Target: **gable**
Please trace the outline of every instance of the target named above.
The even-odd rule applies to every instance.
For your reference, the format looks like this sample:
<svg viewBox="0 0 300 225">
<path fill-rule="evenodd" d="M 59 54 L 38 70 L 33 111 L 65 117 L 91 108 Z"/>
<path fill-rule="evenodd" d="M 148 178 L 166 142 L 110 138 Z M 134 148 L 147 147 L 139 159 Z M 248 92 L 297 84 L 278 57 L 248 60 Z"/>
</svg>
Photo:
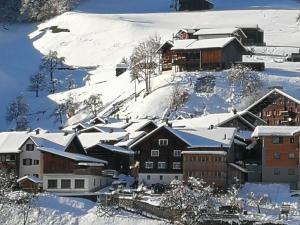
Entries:
<svg viewBox="0 0 300 225">
<path fill-rule="evenodd" d="M 158 140 L 161 139 L 168 139 L 169 141 L 169 143 L 175 143 L 179 145 L 183 145 L 188 146 L 188 144 L 184 141 L 178 137 L 173 133 L 168 130 L 165 126 L 161 126 L 147 135 L 145 136 L 130 147 L 132 150 L 136 150 L 140 148 L 142 146 L 149 145 L 151 146 L 156 144 L 156 141 L 158 144 Z"/>
<path fill-rule="evenodd" d="M 67 152 L 81 154 L 85 155 L 86 153 L 78 137 L 79 136 L 75 136 L 71 142 L 69 144 L 65 151 Z"/>
</svg>

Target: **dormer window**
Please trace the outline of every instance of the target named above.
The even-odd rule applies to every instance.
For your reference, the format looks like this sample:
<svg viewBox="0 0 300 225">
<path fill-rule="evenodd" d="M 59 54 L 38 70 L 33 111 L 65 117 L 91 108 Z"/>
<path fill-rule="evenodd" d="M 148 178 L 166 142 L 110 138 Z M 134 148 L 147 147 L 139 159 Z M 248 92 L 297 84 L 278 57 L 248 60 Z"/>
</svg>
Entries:
<svg viewBox="0 0 300 225">
<path fill-rule="evenodd" d="M 26 151 L 34 151 L 34 144 L 26 144 Z"/>
<path fill-rule="evenodd" d="M 159 139 L 159 146 L 168 146 L 168 139 Z"/>
</svg>

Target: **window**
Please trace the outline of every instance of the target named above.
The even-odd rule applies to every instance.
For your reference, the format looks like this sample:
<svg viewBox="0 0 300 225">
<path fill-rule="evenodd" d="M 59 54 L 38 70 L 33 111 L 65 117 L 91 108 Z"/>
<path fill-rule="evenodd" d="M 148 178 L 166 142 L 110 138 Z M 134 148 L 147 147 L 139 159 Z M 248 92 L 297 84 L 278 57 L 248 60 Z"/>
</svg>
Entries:
<svg viewBox="0 0 300 225">
<path fill-rule="evenodd" d="M 159 150 L 151 150 L 151 157 L 159 157 Z"/>
<path fill-rule="evenodd" d="M 160 180 L 163 180 L 163 176 L 161 174 L 160 176 Z"/>
<path fill-rule="evenodd" d="M 152 169 L 153 167 L 153 162 L 146 162 L 145 164 L 145 168 L 148 169 Z"/>
<path fill-rule="evenodd" d="M 290 143 L 294 143 L 295 139 L 294 141 L 294 137 L 292 137 L 289 139 Z"/>
<path fill-rule="evenodd" d="M 33 163 L 35 165 L 39 165 L 39 160 L 34 160 Z"/>
<path fill-rule="evenodd" d="M 75 179 L 75 189 L 83 189 L 84 187 L 85 180 L 81 179 Z"/>
<path fill-rule="evenodd" d="M 15 155 L 13 154 L 11 154 L 10 157 L 10 161 L 15 161 L 16 159 Z"/>
<path fill-rule="evenodd" d="M 173 152 L 173 156 L 176 157 L 181 157 L 181 150 L 174 150 Z"/>
<path fill-rule="evenodd" d="M 181 169 L 181 163 L 179 162 L 173 162 L 173 169 Z"/>
<path fill-rule="evenodd" d="M 51 189 L 57 189 L 57 180 L 48 180 L 48 188 Z"/>
<path fill-rule="evenodd" d="M 26 144 L 26 151 L 33 151 L 34 149 L 34 144 Z"/>
<path fill-rule="evenodd" d="M 288 175 L 295 175 L 295 170 L 293 169 L 288 169 Z"/>
<path fill-rule="evenodd" d="M 288 156 L 289 159 L 295 159 L 295 154 L 293 153 L 289 153 Z"/>
<path fill-rule="evenodd" d="M 275 168 L 274 171 L 274 175 L 280 175 L 280 169 L 279 168 Z"/>
<path fill-rule="evenodd" d="M 166 169 L 166 162 L 158 162 L 158 169 Z"/>
<path fill-rule="evenodd" d="M 32 165 L 32 159 L 30 159 L 26 158 L 28 159 L 23 159 L 23 165 L 27 166 Z"/>
<path fill-rule="evenodd" d="M 281 158 L 281 154 L 279 152 L 275 152 L 274 155 L 274 159 L 280 159 Z"/>
<path fill-rule="evenodd" d="M 71 187 L 71 180 L 69 179 L 62 179 L 61 182 L 61 189 L 70 189 Z"/>
<path fill-rule="evenodd" d="M 275 136 L 273 136 L 272 139 L 272 143 L 275 144 L 282 144 L 283 142 L 283 137 Z"/>
<path fill-rule="evenodd" d="M 168 146 L 168 139 L 159 139 L 159 146 Z"/>
<path fill-rule="evenodd" d="M 150 180 L 151 178 L 151 176 L 149 175 L 147 175 L 147 180 Z"/>
</svg>

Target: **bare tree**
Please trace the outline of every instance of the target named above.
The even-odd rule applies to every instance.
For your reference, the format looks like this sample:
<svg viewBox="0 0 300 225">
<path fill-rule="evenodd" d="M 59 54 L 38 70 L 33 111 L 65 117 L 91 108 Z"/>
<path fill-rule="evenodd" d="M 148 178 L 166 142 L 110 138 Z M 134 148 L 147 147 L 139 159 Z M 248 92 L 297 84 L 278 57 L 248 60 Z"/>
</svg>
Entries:
<svg viewBox="0 0 300 225">
<path fill-rule="evenodd" d="M 50 81 L 51 85 L 50 89 L 50 93 L 55 93 L 56 89 L 57 81 L 58 80 L 54 78 L 54 74 L 58 69 L 63 67 L 63 62 L 64 64 L 65 58 L 63 57 L 58 57 L 58 55 L 56 51 L 50 51 L 48 54 L 43 57 L 42 61 L 41 70 L 44 70 L 45 72 L 50 74 Z"/>
<path fill-rule="evenodd" d="M 33 74 L 30 78 L 30 86 L 29 84 L 28 90 L 32 92 L 35 92 L 36 97 L 39 97 L 39 92 L 45 90 L 46 86 L 47 88 L 46 78 L 44 74 L 40 72 Z"/>
<path fill-rule="evenodd" d="M 238 65 L 237 66 L 233 66 L 230 70 L 228 74 L 229 82 L 240 87 L 244 96 L 252 95 L 252 94 L 257 92 L 263 87 L 263 83 L 260 78 L 260 76 L 249 68 L 244 66 Z"/>
<path fill-rule="evenodd" d="M 213 189 L 202 180 L 195 178 L 191 177 L 185 182 L 176 179 L 171 183 L 170 188 L 162 197 L 161 206 L 166 208 L 170 210 L 174 213 L 174 221 L 179 221 L 185 225 L 193 225 L 198 223 L 206 218 L 207 214 L 214 212 L 214 206 Z"/>
<path fill-rule="evenodd" d="M 129 68 L 131 72 L 132 79 L 135 80 L 139 80 L 140 82 L 140 79 L 145 82 L 146 92 L 148 95 L 151 91 L 151 76 L 155 71 L 158 65 L 158 55 L 157 50 L 159 47 L 161 43 L 161 39 L 159 36 L 155 35 L 148 38 L 147 40 L 140 43 L 135 47 L 131 56 L 130 55 L 129 64 Z"/>
<path fill-rule="evenodd" d="M 79 103 L 75 101 L 75 100 L 74 96 L 70 95 L 68 95 L 68 98 L 62 103 L 58 104 L 54 111 L 50 116 L 55 118 L 55 123 L 60 123 L 60 125 L 63 125 L 64 121 L 64 116 L 68 116 L 68 118 L 69 118 L 75 115 L 77 108 L 78 110 L 79 104 Z"/>
<path fill-rule="evenodd" d="M 101 94 L 95 94 L 97 95 L 93 95 L 89 96 L 89 98 L 83 102 L 86 108 L 93 116 L 94 117 L 96 117 L 99 112 L 103 109 L 103 103 L 101 98 Z"/>
<path fill-rule="evenodd" d="M 15 100 L 10 103 L 7 107 L 6 114 L 6 120 L 9 124 L 10 123 L 13 121 L 15 121 L 17 130 L 26 130 L 28 127 L 29 122 L 27 118 L 27 115 L 29 111 L 29 106 L 26 102 L 23 96 L 17 96 Z"/>
<path fill-rule="evenodd" d="M 183 106 L 187 101 L 189 97 L 189 95 L 188 91 L 183 88 L 182 88 L 177 84 L 176 84 L 173 89 L 170 99 L 170 109 L 173 111 L 177 111 L 179 107 Z"/>
</svg>

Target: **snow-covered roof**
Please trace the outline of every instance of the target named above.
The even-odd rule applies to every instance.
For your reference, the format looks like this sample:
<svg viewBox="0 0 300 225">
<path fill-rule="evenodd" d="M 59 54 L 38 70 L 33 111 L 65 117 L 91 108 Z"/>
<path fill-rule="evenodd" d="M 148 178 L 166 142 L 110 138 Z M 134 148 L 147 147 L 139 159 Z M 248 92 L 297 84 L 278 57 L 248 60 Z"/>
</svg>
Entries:
<svg viewBox="0 0 300 225">
<path fill-rule="evenodd" d="M 233 41 L 238 39 L 234 38 L 236 37 L 226 37 L 224 38 L 220 38 L 206 39 L 198 40 L 185 47 L 185 49 L 200 49 L 217 48 L 223 48 Z"/>
<path fill-rule="evenodd" d="M 131 125 L 132 122 L 128 122 L 127 124 L 127 122 L 119 121 L 120 122 L 116 122 L 100 125 L 103 127 L 113 128 L 117 128 L 124 129 Z"/>
<path fill-rule="evenodd" d="M 129 133 L 134 132 L 138 131 L 146 126 L 151 123 L 153 123 L 153 121 L 149 120 L 139 120 L 141 121 L 134 122 L 129 126 L 126 128 L 126 131 L 131 132 Z"/>
<path fill-rule="evenodd" d="M 63 150 L 63 151 L 68 147 L 71 142 L 76 136 L 76 134 L 58 133 L 42 133 L 44 134 L 32 135 L 30 137 L 35 144 L 39 147 L 54 148 L 59 150 Z"/>
<path fill-rule="evenodd" d="M 181 40 L 174 40 L 173 47 L 170 49 L 174 50 L 178 50 L 185 49 L 188 45 L 192 44 L 192 43 L 197 41 L 197 39 L 185 39 Z"/>
<path fill-rule="evenodd" d="M 90 123 L 92 123 L 96 120 L 98 120 L 102 122 L 103 124 L 107 123 L 111 123 L 120 122 L 120 119 L 115 118 L 111 117 L 105 117 L 97 116 L 90 120 Z"/>
<path fill-rule="evenodd" d="M 274 93 L 277 93 L 282 95 L 299 104 L 300 104 L 300 100 L 299 100 L 295 97 L 294 97 L 291 95 L 279 89 L 275 88 L 269 92 L 258 100 L 246 108 L 244 111 L 248 111 L 255 106 L 261 102 L 265 99 L 270 95 Z"/>
<path fill-rule="evenodd" d="M 51 154 L 57 155 L 74 160 L 80 162 L 88 162 L 97 163 L 101 165 L 107 164 L 107 161 L 102 160 L 87 156 L 79 154 L 62 151 L 56 149 L 40 147 L 37 149 L 44 152 L 52 153 Z"/>
<path fill-rule="evenodd" d="M 22 150 L 19 149 L 24 142 L 28 139 L 29 135 L 29 133 L 25 132 L 1 132 L 0 135 L 0 153 L 18 153 Z"/>
<path fill-rule="evenodd" d="M 129 137 L 128 140 L 124 140 L 119 142 L 115 144 L 115 146 L 124 147 L 128 147 L 134 143 L 136 141 L 148 133 L 144 132 L 145 131 L 137 131 L 139 132 L 135 132 L 129 133 Z"/>
<path fill-rule="evenodd" d="M 225 151 L 182 151 L 181 155 L 182 154 L 200 154 L 215 155 L 221 155 L 226 156 L 227 154 L 227 152 Z"/>
<path fill-rule="evenodd" d="M 81 130 L 80 133 L 83 133 L 88 132 L 92 130 L 98 130 L 96 131 L 106 133 L 119 132 L 126 132 L 126 130 L 122 128 L 118 128 L 106 126 L 103 126 L 103 124 L 99 124 L 92 126 Z"/>
<path fill-rule="evenodd" d="M 252 135 L 252 137 L 271 136 L 292 136 L 296 133 L 300 132 L 300 126 L 257 126 L 254 131 Z"/>
<path fill-rule="evenodd" d="M 18 183 L 22 181 L 27 179 L 33 182 L 34 183 L 43 183 L 42 179 L 39 178 L 34 176 L 24 176 L 18 179 L 17 180 Z"/>
<path fill-rule="evenodd" d="M 240 28 L 232 27 L 228 27 L 230 28 L 207 28 L 201 29 L 194 33 L 195 36 L 208 35 L 213 35 L 228 34 L 232 34 L 240 30 Z"/>
<path fill-rule="evenodd" d="M 172 133 L 184 142 L 190 147 L 188 148 L 196 148 L 205 147 L 209 148 L 216 147 L 230 147 L 234 138 L 234 133 L 235 135 L 236 129 L 234 128 L 218 128 L 212 129 L 204 128 L 200 128 L 196 130 L 188 129 L 183 130 L 175 129 L 172 128 L 168 126 L 162 125 L 156 129 L 151 132 L 147 135 L 140 139 L 132 145 L 130 146 L 131 148 L 146 139 L 159 130 L 164 128 L 165 129 Z"/>
<path fill-rule="evenodd" d="M 113 132 L 111 133 L 81 133 L 78 135 L 79 139 L 82 144 L 84 148 L 88 148 L 104 141 L 120 141 L 120 140 L 128 138 L 128 133 L 126 132 Z"/>
<path fill-rule="evenodd" d="M 116 67 L 117 68 L 124 69 L 128 69 L 129 66 L 128 65 L 124 63 L 119 63 L 121 64 L 117 64 Z"/>
<path fill-rule="evenodd" d="M 74 132 L 75 129 L 79 126 L 80 126 L 84 129 L 89 127 L 92 126 L 88 123 L 76 123 L 76 124 L 68 126 L 62 129 L 62 131 L 69 131 Z"/>
<path fill-rule="evenodd" d="M 124 154 L 133 155 L 134 153 L 133 151 L 129 149 L 125 149 L 121 147 L 112 145 L 104 144 L 98 144 L 98 146 L 102 147 L 109 150 L 113 152 L 123 153 Z"/>
<path fill-rule="evenodd" d="M 229 165 L 240 171 L 244 173 L 249 173 L 249 171 L 242 167 L 234 163 L 229 163 Z"/>
</svg>

